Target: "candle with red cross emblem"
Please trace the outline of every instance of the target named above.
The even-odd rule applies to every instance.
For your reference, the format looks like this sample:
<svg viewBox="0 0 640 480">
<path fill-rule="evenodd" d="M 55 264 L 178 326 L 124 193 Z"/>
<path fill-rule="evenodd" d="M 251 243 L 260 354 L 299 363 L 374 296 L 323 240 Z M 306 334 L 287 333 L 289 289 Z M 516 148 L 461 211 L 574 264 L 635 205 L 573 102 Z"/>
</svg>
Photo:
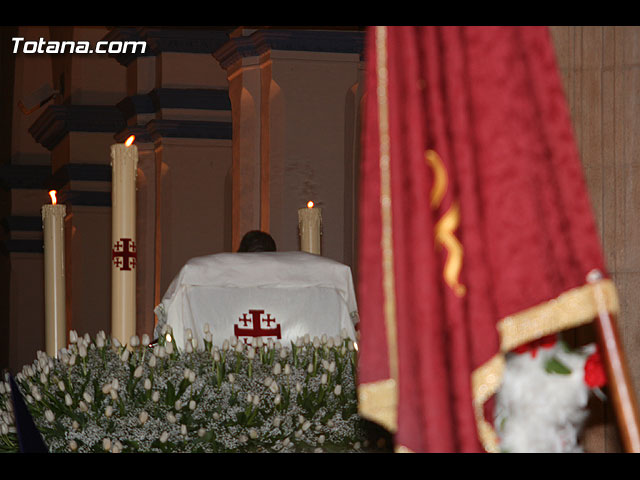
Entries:
<svg viewBox="0 0 640 480">
<path fill-rule="evenodd" d="M 50 357 L 55 357 L 58 350 L 66 346 L 66 315 L 64 249 L 64 219 L 66 215 L 66 206 L 57 204 L 56 190 L 51 190 L 49 194 L 53 203 L 42 206 L 42 212 L 44 251 L 45 324 L 45 344 L 46 352 Z"/>
<path fill-rule="evenodd" d="M 125 143 L 111 145 L 112 173 L 112 250 L 111 254 L 112 272 L 111 335 L 119 340 L 123 344 L 128 344 L 131 337 L 136 334 L 136 265 L 137 259 L 136 236 L 136 175 L 138 159 L 138 153 L 137 146 L 133 144 L 134 137 L 132 135 Z"/>
<path fill-rule="evenodd" d="M 302 208 L 298 209 L 299 230 L 300 240 L 300 250 L 319 255 L 321 254 L 321 225 L 322 221 L 321 212 L 321 208 L 315 207 L 313 201 L 309 201 L 306 208 Z"/>
</svg>

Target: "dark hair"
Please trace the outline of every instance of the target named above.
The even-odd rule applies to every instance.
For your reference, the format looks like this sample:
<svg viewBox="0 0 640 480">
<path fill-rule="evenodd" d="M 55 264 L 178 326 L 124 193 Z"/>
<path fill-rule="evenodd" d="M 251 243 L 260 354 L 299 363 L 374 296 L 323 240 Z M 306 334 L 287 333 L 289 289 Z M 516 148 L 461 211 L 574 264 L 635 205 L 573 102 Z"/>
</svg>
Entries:
<svg viewBox="0 0 640 480">
<path fill-rule="evenodd" d="M 243 237 L 238 248 L 238 252 L 274 252 L 277 250 L 275 241 L 268 233 L 258 230 L 254 230 L 246 233 Z"/>
</svg>

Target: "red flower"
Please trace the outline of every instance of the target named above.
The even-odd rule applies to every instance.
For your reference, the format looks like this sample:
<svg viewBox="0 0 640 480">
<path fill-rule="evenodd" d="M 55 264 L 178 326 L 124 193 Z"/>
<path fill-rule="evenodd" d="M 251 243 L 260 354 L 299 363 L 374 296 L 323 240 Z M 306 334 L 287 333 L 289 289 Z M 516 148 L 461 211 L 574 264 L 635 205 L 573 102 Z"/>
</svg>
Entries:
<svg viewBox="0 0 640 480">
<path fill-rule="evenodd" d="M 514 351 L 521 354 L 524 353 L 529 352 L 534 359 L 537 354 L 538 347 L 546 348 L 550 348 L 554 346 L 557 340 L 557 334 L 550 334 L 552 335 L 545 336 L 533 341 L 515 348 Z"/>
<path fill-rule="evenodd" d="M 607 380 L 605 371 L 601 359 L 599 349 L 588 357 L 584 367 L 584 382 L 591 388 L 599 388 L 605 385 Z"/>
</svg>

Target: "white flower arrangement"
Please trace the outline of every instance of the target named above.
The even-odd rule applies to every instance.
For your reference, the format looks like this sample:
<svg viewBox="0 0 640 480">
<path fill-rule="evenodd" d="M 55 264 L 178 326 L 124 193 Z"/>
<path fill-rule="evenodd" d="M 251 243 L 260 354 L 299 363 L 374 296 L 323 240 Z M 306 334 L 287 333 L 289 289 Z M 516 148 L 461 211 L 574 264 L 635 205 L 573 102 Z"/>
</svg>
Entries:
<svg viewBox="0 0 640 480">
<path fill-rule="evenodd" d="M 302 339 L 288 346 L 275 342 L 258 342 L 253 346 L 247 346 L 233 337 L 218 349 L 205 334 L 204 346 L 180 351 L 172 341 L 170 330 L 152 347 L 148 346 L 148 336 L 132 338 L 126 346 L 100 332 L 95 339 L 72 332 L 70 345 L 54 359 L 39 351 L 33 365 L 28 365 L 14 378 L 50 452 L 334 452 L 391 451 L 391 441 L 386 431 L 358 417 L 355 378 L 357 353 L 350 338 Z M 9 384 L 0 380 L 0 451 L 19 451 Z"/>
<path fill-rule="evenodd" d="M 591 392 L 604 401 L 604 395 L 600 389 L 606 380 L 595 344 L 590 344 L 575 350 L 570 350 L 565 343 L 552 341 L 544 347 L 534 346 L 520 353 L 511 353 L 507 358 L 506 368 L 501 387 L 496 396 L 495 427 L 500 439 L 500 451 L 516 453 L 582 453 L 583 449 L 579 442 L 579 436 L 589 414 L 587 406 Z"/>
</svg>

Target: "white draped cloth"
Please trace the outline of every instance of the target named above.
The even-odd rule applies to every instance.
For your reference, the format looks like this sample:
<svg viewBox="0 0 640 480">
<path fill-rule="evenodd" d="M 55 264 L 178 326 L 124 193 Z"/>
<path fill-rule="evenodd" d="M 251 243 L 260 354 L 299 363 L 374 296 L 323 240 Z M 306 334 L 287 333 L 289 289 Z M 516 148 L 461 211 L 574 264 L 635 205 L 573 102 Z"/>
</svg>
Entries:
<svg viewBox="0 0 640 480">
<path fill-rule="evenodd" d="M 170 285 L 161 302 L 155 309 L 158 320 L 155 332 L 157 339 L 165 325 L 171 326 L 177 346 L 185 347 L 185 331 L 189 328 L 193 338 L 202 346 L 207 323 L 214 345 L 219 345 L 234 336 L 245 342 L 255 344 L 256 337 L 277 340 L 286 345 L 308 334 L 312 338 L 346 336 L 355 340 L 355 326 L 358 320 L 356 299 L 351 271 L 348 266 L 322 256 L 297 251 L 290 252 L 222 253 L 193 258 L 186 263 Z"/>
</svg>

